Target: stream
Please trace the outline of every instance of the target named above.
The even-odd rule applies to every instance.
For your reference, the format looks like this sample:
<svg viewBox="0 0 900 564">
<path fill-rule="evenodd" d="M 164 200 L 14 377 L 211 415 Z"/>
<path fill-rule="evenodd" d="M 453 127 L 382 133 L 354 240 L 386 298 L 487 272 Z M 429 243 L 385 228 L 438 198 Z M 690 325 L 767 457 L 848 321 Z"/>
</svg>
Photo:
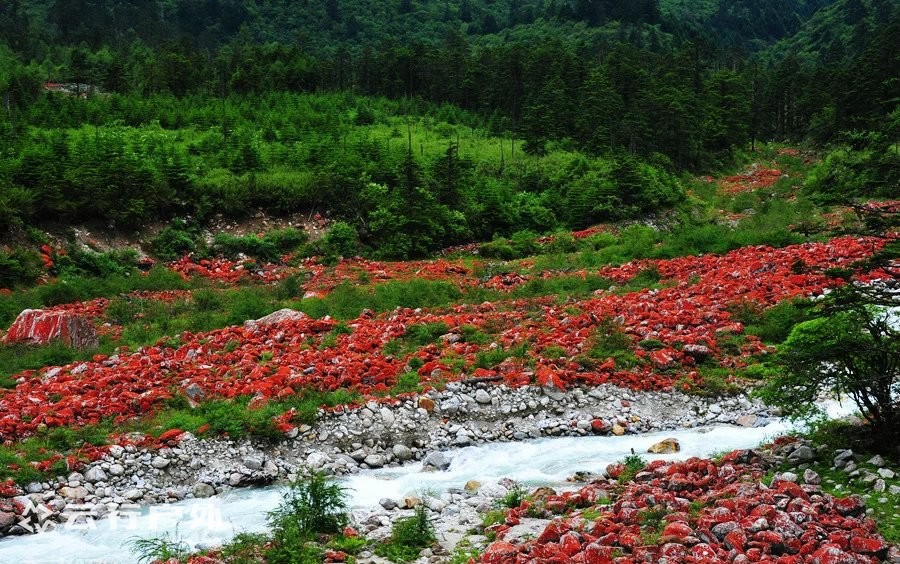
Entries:
<svg viewBox="0 0 900 564">
<path fill-rule="evenodd" d="M 462 487 L 469 479 L 485 483 L 508 477 L 530 486 L 561 484 L 576 471 L 602 472 L 608 464 L 622 459 L 633 451 L 644 454 L 649 446 L 666 437 L 678 438 L 682 451 L 674 455 L 642 455 L 646 459 L 682 459 L 755 446 L 790 430 L 793 426 L 788 421 L 776 420 L 763 427 L 750 428 L 722 425 L 638 435 L 552 438 L 521 442 L 493 443 L 447 451 L 452 463 L 448 471 L 423 473 L 419 463 L 364 472 L 341 479 L 350 492 L 352 507 L 372 508 L 385 496 L 396 499 L 411 494 L 438 495 L 448 489 Z M 61 526 L 49 531 L 0 541 L 0 561 L 22 564 L 124 564 L 136 561 L 128 545 L 135 539 L 167 536 L 197 548 L 218 546 L 240 532 L 263 532 L 267 530 L 266 513 L 279 504 L 285 487 L 274 487 L 240 489 L 206 499 L 193 499 L 173 504 L 154 506 L 77 526 Z M 829 417 L 839 417 L 853 411 L 852 404 L 826 404 Z"/>
</svg>

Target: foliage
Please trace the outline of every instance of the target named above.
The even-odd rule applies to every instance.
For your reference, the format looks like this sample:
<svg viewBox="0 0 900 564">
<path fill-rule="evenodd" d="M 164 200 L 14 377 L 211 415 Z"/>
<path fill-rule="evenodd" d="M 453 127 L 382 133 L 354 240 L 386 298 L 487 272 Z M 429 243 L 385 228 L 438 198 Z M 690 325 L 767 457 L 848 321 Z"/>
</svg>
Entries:
<svg viewBox="0 0 900 564">
<path fill-rule="evenodd" d="M 497 503 L 500 507 L 513 508 L 519 507 L 523 501 L 527 498 L 527 490 L 522 485 L 517 483 L 511 488 L 509 490 L 504 496 L 497 500 Z"/>
<path fill-rule="evenodd" d="M 167 561 L 174 559 L 179 562 L 187 557 L 191 552 L 189 546 L 183 541 L 177 539 L 177 531 L 173 539 L 168 533 L 159 537 L 145 538 L 134 538 L 129 541 L 129 547 L 136 556 L 139 563 L 150 563 L 160 561 Z"/>
<path fill-rule="evenodd" d="M 436 538 L 433 525 L 424 506 L 420 504 L 416 508 L 413 516 L 399 519 L 393 523 L 391 538 L 383 544 L 376 547 L 375 553 L 397 563 L 409 562 L 417 558 L 422 549 L 426 548 L 435 542 Z"/>
<path fill-rule="evenodd" d="M 198 247 L 199 234 L 197 230 L 188 226 L 183 220 L 175 219 L 158 233 L 150 242 L 154 255 L 162 260 L 172 261 L 196 251 Z"/>
<path fill-rule="evenodd" d="M 632 351 L 633 345 L 633 340 L 623 329 L 621 325 L 610 317 L 601 321 L 594 330 L 592 345 L 587 354 L 580 359 L 581 363 L 589 366 L 603 362 L 610 358 L 614 359 L 617 367 L 627 368 L 635 366 L 639 362 Z"/>
<path fill-rule="evenodd" d="M 777 356 L 785 371 L 768 382 L 762 393 L 764 399 L 783 408 L 790 415 L 807 415 L 815 410 L 815 402 L 822 392 L 844 393 L 850 396 L 872 427 L 873 432 L 889 438 L 900 431 L 900 413 L 897 387 L 900 380 L 900 338 L 896 324 L 880 306 L 894 303 L 891 294 L 881 295 L 879 291 L 849 285 L 834 292 L 817 317 L 795 326 Z"/>
<path fill-rule="evenodd" d="M 286 564 L 313 561 L 321 549 L 308 543 L 319 534 L 334 534 L 340 532 L 348 521 L 346 492 L 344 488 L 320 472 L 307 472 L 300 475 L 291 486 L 278 508 L 269 513 L 268 519 L 273 531 L 273 545 L 266 553 L 266 557 L 269 562 Z"/>
<path fill-rule="evenodd" d="M 334 259 L 338 257 L 343 257 L 350 258 L 357 255 L 360 249 L 360 244 L 358 232 L 353 226 L 346 222 L 338 221 L 331 225 L 321 240 L 319 244 L 322 254 L 329 258 Z"/>
<path fill-rule="evenodd" d="M 625 469 L 618 479 L 618 483 L 625 483 L 631 481 L 637 474 L 639 472 L 643 470 L 647 463 L 640 455 L 633 454 L 626 456 L 622 462 L 625 467 Z"/>
<path fill-rule="evenodd" d="M 258 259 L 267 262 L 276 262 L 283 255 L 296 250 L 307 242 L 307 237 L 304 232 L 291 228 L 287 228 L 269 232 L 262 236 L 253 235 L 237 236 L 221 233 L 217 234 L 212 245 L 213 252 L 233 259 L 243 255 Z"/>
<path fill-rule="evenodd" d="M 756 319 L 750 320 L 746 328 L 746 333 L 760 337 L 764 342 L 774 344 L 782 343 L 788 336 L 795 325 L 807 319 L 808 311 L 812 304 L 807 300 L 795 300 L 782 302 L 766 310 Z"/>
<path fill-rule="evenodd" d="M 39 255 L 35 252 L 18 247 L 8 252 L 0 248 L 0 288 L 14 288 L 20 286 L 33 284 L 41 274 L 41 261 Z"/>
</svg>

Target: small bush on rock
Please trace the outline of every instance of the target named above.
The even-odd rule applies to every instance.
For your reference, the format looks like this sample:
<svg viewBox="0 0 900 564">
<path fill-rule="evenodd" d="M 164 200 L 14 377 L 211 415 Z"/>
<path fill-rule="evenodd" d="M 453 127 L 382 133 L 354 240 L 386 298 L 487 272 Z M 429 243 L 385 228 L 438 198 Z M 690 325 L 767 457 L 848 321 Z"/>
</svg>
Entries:
<svg viewBox="0 0 900 564">
<path fill-rule="evenodd" d="M 426 548 L 435 542 L 436 538 L 433 525 L 424 506 L 420 505 L 416 507 L 414 516 L 398 520 L 394 523 L 389 541 L 377 547 L 375 553 L 397 563 L 409 562 L 417 558 L 422 549 Z"/>
</svg>

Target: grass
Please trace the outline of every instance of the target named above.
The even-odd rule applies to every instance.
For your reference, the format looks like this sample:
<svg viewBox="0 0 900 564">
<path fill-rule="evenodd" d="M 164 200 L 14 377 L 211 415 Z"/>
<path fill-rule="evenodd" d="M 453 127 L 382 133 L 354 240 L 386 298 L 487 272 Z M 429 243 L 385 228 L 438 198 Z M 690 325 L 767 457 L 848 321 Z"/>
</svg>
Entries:
<svg viewBox="0 0 900 564">
<path fill-rule="evenodd" d="M 653 506 L 640 511 L 637 517 L 641 525 L 641 538 L 644 545 L 657 545 L 662 531 L 665 525 L 665 518 L 669 511 L 665 506 Z"/>
<path fill-rule="evenodd" d="M 515 484 L 507 493 L 496 501 L 496 502 L 499 507 L 510 508 L 516 508 L 520 506 L 522 502 L 527 499 L 527 491 L 521 484 Z"/>
<path fill-rule="evenodd" d="M 701 379 L 701 383 L 692 387 L 689 391 L 694 394 L 716 398 L 726 396 L 733 396 L 741 393 L 741 388 L 735 378 L 735 370 L 727 368 L 706 366 L 701 364 L 698 369 Z"/>
<path fill-rule="evenodd" d="M 205 280 L 184 281 L 180 275 L 163 267 L 159 266 L 151 269 L 147 275 L 141 275 L 134 271 L 126 275 L 118 275 L 106 277 L 86 276 L 66 276 L 48 284 L 15 292 L 10 295 L 0 295 L 0 326 L 9 326 L 20 312 L 25 309 L 38 309 L 43 307 L 88 300 L 100 297 L 107 297 L 139 291 L 149 291 L 185 289 L 207 285 Z"/>
<path fill-rule="evenodd" d="M 636 357 L 633 351 L 633 340 L 623 329 L 621 325 L 609 318 L 601 321 L 595 329 L 590 342 L 590 346 L 586 354 L 582 354 L 578 359 L 579 363 L 587 369 L 591 369 L 603 363 L 609 358 L 614 358 L 617 368 L 630 368 L 640 364 L 641 360 Z"/>
<path fill-rule="evenodd" d="M 392 340 L 385 344 L 382 352 L 386 355 L 401 356 L 437 341 L 440 336 L 447 334 L 450 330 L 449 326 L 445 323 L 441 322 L 417 324 L 407 327 L 403 336 Z"/>
<path fill-rule="evenodd" d="M 172 559 L 180 562 L 188 557 L 191 551 L 188 545 L 183 541 L 179 539 L 177 531 L 172 537 L 167 533 L 159 537 L 145 538 L 134 538 L 127 542 L 129 547 L 139 563 L 148 563 L 160 561 L 168 562 Z"/>
<path fill-rule="evenodd" d="M 500 364 L 508 358 L 518 358 L 523 359 L 527 357 L 528 347 L 528 343 L 521 343 L 509 348 L 498 347 L 477 353 L 473 366 L 475 368 L 491 369 Z"/>
</svg>

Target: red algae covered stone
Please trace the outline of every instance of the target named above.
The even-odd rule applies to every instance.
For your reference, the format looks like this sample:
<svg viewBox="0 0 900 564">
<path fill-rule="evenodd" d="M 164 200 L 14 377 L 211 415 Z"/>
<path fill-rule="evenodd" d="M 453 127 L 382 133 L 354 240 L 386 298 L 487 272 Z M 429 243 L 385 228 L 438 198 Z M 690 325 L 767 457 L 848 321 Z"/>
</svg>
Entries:
<svg viewBox="0 0 900 564">
<path fill-rule="evenodd" d="M 44 345 L 57 341 L 79 349 L 85 349 L 96 348 L 99 344 L 99 337 L 96 329 L 90 322 L 79 316 L 67 311 L 51 311 L 27 309 L 21 312 L 5 336 L 4 342 L 11 344 L 16 343 L 38 345 Z"/>
</svg>

